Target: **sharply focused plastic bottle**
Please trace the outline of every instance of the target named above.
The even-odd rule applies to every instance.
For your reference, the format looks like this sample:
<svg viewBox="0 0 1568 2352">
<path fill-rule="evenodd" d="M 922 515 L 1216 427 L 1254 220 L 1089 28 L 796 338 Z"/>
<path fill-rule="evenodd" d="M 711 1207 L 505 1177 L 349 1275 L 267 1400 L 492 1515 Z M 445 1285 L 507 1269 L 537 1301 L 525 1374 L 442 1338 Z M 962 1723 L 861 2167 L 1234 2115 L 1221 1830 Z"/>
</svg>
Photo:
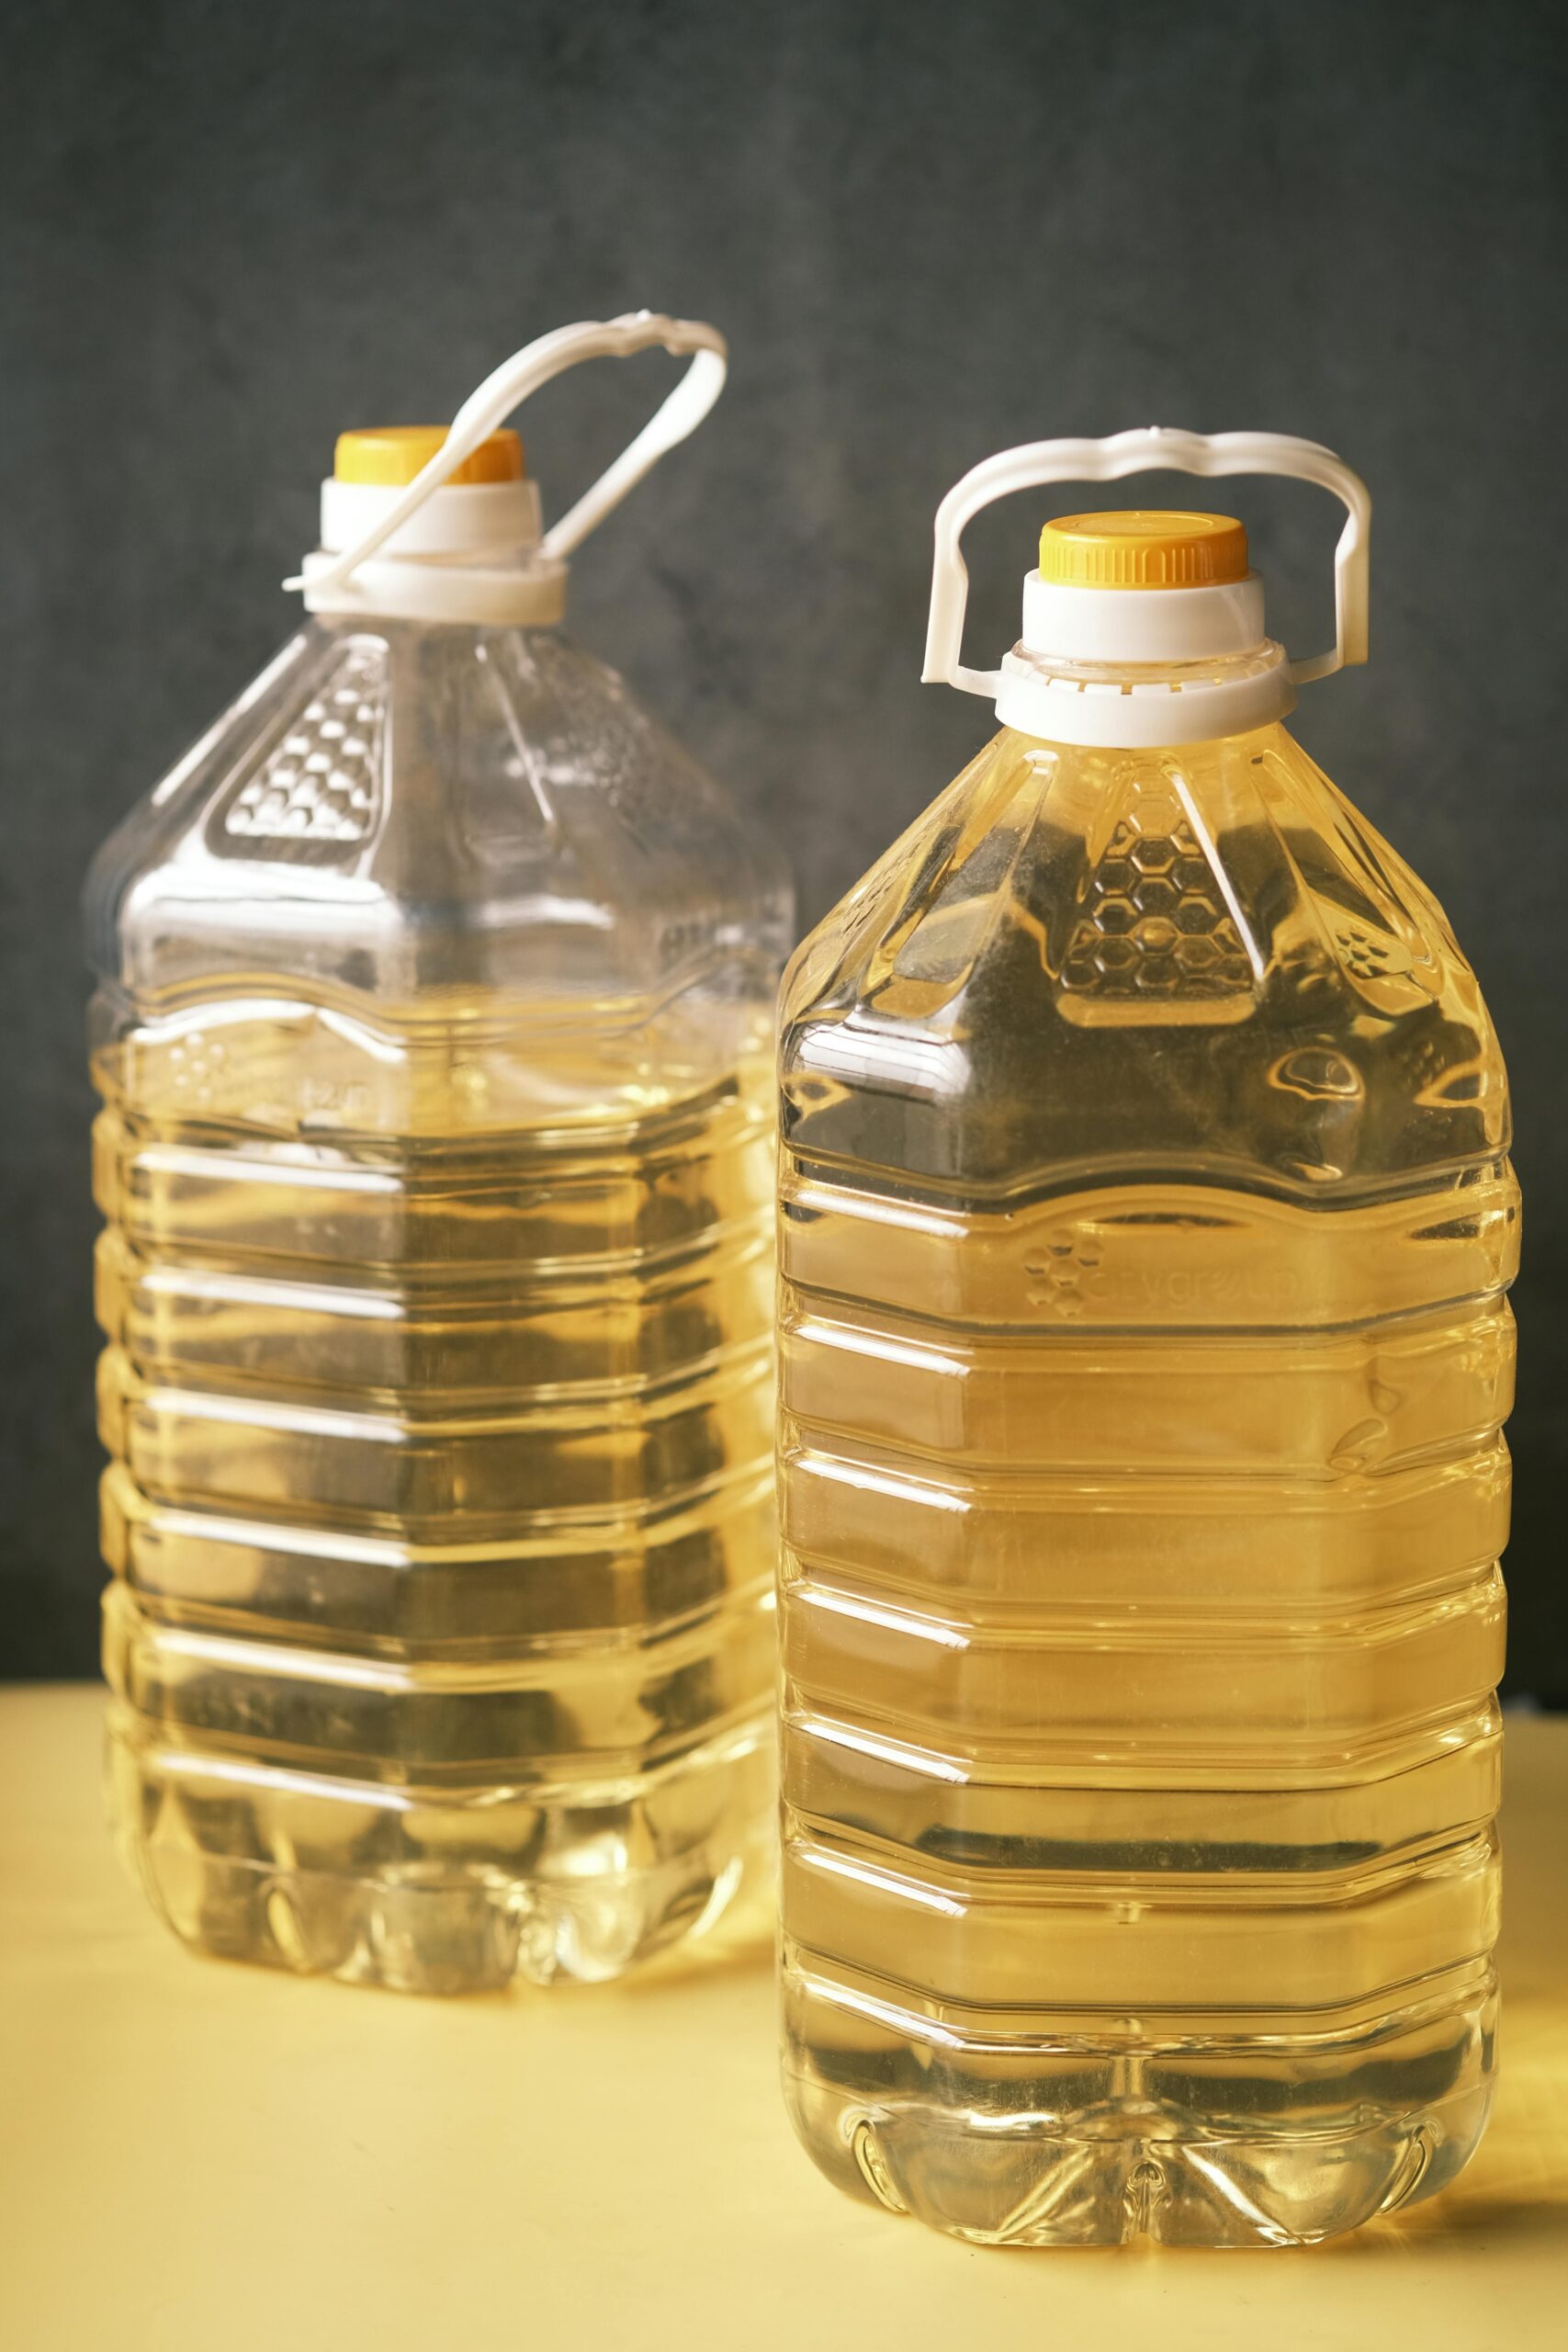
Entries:
<svg viewBox="0 0 1568 2352">
<path fill-rule="evenodd" d="M 96 1002 L 102 1375 L 112 1803 L 121 1840 L 161 1913 L 202 1950 L 415 1990 L 607 1976 L 715 1919 L 766 1867 L 773 1799 L 772 1013 L 791 914 L 780 865 L 716 786 L 637 707 L 621 681 L 559 635 L 567 553 L 717 396 L 725 346 L 709 327 L 643 316 L 551 334 L 488 379 L 450 428 L 345 435 L 302 584 L 313 618 L 106 846 L 88 888 Z M 546 536 L 515 435 L 492 430 L 530 390 L 580 359 L 660 345 L 694 359 L 663 409 L 596 488 Z"/>
<path fill-rule="evenodd" d="M 1501 1585 L 1517 1212 L 1503 1064 L 1479 992 L 1438 905 L 1284 731 L 1296 681 L 1366 657 L 1366 492 L 1326 450 L 1274 436 L 1137 434 L 1011 451 L 966 477 L 941 511 L 928 675 L 995 696 L 1002 730 L 799 951 L 784 985 L 781 1344 L 786 2084 L 796 2127 L 822 2168 L 850 2190 L 981 2243 L 1277 2245 L 1321 2238 L 1441 2187 L 1482 2132 L 1493 2074 Z M 1046 526 L 1019 646 L 989 677 L 958 668 L 964 522 L 1004 491 L 1157 468 L 1300 474 L 1343 497 L 1337 654 L 1295 668 L 1269 639 L 1240 525 L 1203 513 L 1091 514 Z"/>
</svg>

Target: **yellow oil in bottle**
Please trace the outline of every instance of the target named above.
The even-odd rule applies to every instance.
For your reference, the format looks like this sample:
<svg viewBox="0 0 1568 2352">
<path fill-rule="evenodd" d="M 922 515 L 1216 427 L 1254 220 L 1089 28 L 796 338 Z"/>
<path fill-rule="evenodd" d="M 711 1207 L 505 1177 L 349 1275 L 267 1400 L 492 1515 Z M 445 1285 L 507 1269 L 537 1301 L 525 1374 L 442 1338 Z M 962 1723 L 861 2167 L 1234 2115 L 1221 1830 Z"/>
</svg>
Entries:
<svg viewBox="0 0 1568 2352">
<path fill-rule="evenodd" d="M 1440 909 L 1278 726 L 1163 751 L 1076 750 L 1005 730 L 800 951 L 784 985 L 781 1354 L 786 2089 L 801 2137 L 843 2188 L 979 2242 L 1270 2244 L 1322 2237 L 1443 2185 L 1483 2129 L 1493 2070 L 1501 1586 L 1517 1203 L 1496 1038 Z"/>
<path fill-rule="evenodd" d="M 765 1867 L 773 1742 L 772 1107 L 763 1025 L 736 1065 L 693 1009 L 533 1004 L 527 1023 L 480 996 L 424 997 L 405 1023 L 243 974 L 209 1001 L 132 1015 L 109 998 L 94 1071 L 106 1105 L 96 1131 L 104 1441 L 111 1783 L 118 1834 L 155 1903 L 184 1939 L 206 1951 L 421 1991 L 604 1976 L 715 1919 Z"/>
</svg>

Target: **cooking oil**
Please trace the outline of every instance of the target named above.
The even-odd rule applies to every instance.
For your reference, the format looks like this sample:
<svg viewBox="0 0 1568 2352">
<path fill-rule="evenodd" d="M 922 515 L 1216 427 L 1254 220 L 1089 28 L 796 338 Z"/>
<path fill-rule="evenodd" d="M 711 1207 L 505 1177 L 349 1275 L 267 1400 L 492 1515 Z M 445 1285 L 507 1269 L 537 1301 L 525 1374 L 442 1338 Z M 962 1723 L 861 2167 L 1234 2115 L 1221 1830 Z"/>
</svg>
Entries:
<svg viewBox="0 0 1568 2352">
<path fill-rule="evenodd" d="M 784 1001 L 781 1352 L 786 2087 L 796 2127 L 818 2164 L 847 2190 L 980 2243 L 1270 2245 L 1321 2238 L 1441 2187 L 1467 2159 L 1484 2124 L 1495 2061 L 1501 1579 L 1517 1216 L 1502 1062 L 1473 979 L 1434 899 L 1275 721 L 1225 735 L 1141 743 L 1144 713 L 1061 711 L 1048 650 L 1024 645 L 1043 684 L 992 743 L 797 954 Z M 1099 656 L 1089 675 L 1123 699 L 1169 673 Z M 1221 694 L 1261 662 L 1207 663 Z"/>
<path fill-rule="evenodd" d="M 107 1546 L 117 1577 L 105 1618 L 118 1815 L 138 1866 L 178 1932 L 204 1949 L 423 1989 L 613 1973 L 731 1899 L 743 1871 L 760 1869 L 768 1799 L 772 1521 L 765 1462 L 771 1402 L 771 1106 L 753 1069 L 697 1094 L 585 1081 L 581 1046 L 552 1122 L 488 1132 L 467 1120 L 478 1057 L 450 1063 L 451 1089 L 429 1086 L 429 1126 L 406 1136 L 354 1138 L 312 1121 L 278 1129 L 279 1089 L 352 1095 L 353 1049 L 301 1050 L 320 1019 L 239 998 L 141 1032 L 99 1057 L 100 1292 Z"/>
</svg>

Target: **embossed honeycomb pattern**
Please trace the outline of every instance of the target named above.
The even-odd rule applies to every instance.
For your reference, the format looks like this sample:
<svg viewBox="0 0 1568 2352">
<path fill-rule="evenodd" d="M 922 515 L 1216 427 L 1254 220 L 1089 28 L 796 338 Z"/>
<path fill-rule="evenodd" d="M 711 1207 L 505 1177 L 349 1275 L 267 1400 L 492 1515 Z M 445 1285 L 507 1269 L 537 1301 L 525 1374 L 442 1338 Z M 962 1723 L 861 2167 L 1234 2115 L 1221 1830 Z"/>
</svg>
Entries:
<svg viewBox="0 0 1568 2352">
<path fill-rule="evenodd" d="M 1378 979 L 1389 975 L 1393 950 L 1393 942 L 1359 923 L 1346 922 L 1335 928 L 1335 943 L 1345 968 L 1354 977 L 1364 979 Z"/>
<path fill-rule="evenodd" d="M 169 1048 L 164 1076 L 169 1091 L 183 1110 L 202 1111 L 211 1108 L 230 1075 L 227 1048 L 220 1038 L 209 1036 L 201 1029 L 191 1029 Z"/>
<path fill-rule="evenodd" d="M 1048 1230 L 1042 1247 L 1025 1261 L 1025 1272 L 1030 1279 L 1029 1302 L 1032 1306 L 1063 1319 L 1074 1320 L 1083 1313 L 1086 1303 L 1086 1287 L 1099 1269 L 1102 1253 L 1100 1240 L 1093 1229 L 1066 1224 Z"/>
<path fill-rule="evenodd" d="M 1082 993 L 1132 999 L 1225 996 L 1248 986 L 1251 972 L 1242 941 L 1216 886 L 1215 879 L 1175 795 L 1145 788 L 1133 794 L 1093 874 L 1064 960 L 1063 987 Z"/>
<path fill-rule="evenodd" d="M 243 785 L 228 809 L 224 830 L 231 837 L 344 844 L 361 841 L 376 822 L 384 697 L 384 660 L 378 649 L 355 648 L 337 664 L 257 774 Z"/>
</svg>

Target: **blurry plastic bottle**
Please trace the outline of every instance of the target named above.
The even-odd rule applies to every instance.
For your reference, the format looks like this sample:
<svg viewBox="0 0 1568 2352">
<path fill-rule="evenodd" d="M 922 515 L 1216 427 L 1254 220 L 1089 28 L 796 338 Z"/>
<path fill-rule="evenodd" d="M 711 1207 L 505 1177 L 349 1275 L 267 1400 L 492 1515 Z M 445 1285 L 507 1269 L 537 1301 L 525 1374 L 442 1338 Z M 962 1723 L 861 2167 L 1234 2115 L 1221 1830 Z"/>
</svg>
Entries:
<svg viewBox="0 0 1568 2352">
<path fill-rule="evenodd" d="M 606 1976 L 716 1919 L 756 1868 L 772 1824 L 772 1017 L 791 902 L 780 864 L 731 803 L 601 666 L 560 635 L 568 553 L 718 395 L 725 346 L 710 327 L 643 315 L 552 334 L 494 373 L 450 428 L 345 434 L 302 582 L 312 619 L 106 845 L 88 886 L 98 1121 L 102 1426 L 112 1799 L 120 1838 L 160 1912 L 202 1950 L 417 1990 Z M 493 429 L 529 390 L 581 359 L 659 345 L 694 357 L 666 405 L 597 486 L 547 534 L 515 435 Z"/>
<path fill-rule="evenodd" d="M 1283 730 L 1296 682 L 1366 658 L 1366 492 L 1326 450 L 1275 436 L 1135 434 L 1013 450 L 967 476 L 941 511 L 928 675 L 995 698 L 1002 730 L 798 952 L 784 987 L 781 1341 L 786 2078 L 795 2122 L 818 2164 L 849 2189 L 979 2242 L 1275 2244 L 1320 2238 L 1442 2186 L 1482 2132 L 1493 2070 L 1501 1585 L 1517 1211 L 1503 1063 L 1477 988 L 1437 902 Z M 1024 594 L 1023 641 L 990 676 L 959 668 L 964 522 L 1003 492 L 1156 468 L 1297 474 L 1344 499 L 1336 654 L 1295 666 L 1269 639 L 1241 526 L 1211 514 L 1107 514 L 1048 525 Z"/>
</svg>

